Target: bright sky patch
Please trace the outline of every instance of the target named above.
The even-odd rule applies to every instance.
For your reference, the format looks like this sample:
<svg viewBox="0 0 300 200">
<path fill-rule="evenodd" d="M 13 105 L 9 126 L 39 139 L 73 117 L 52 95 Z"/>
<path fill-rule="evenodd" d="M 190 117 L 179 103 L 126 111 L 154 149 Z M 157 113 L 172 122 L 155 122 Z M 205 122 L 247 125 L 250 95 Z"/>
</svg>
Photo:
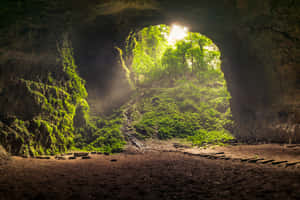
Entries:
<svg viewBox="0 0 300 200">
<path fill-rule="evenodd" d="M 187 36 L 188 32 L 188 28 L 186 27 L 181 26 L 177 25 L 172 25 L 170 32 L 170 33 L 167 39 L 168 39 L 169 44 L 174 45 L 175 45 L 176 42 L 183 39 Z"/>
</svg>

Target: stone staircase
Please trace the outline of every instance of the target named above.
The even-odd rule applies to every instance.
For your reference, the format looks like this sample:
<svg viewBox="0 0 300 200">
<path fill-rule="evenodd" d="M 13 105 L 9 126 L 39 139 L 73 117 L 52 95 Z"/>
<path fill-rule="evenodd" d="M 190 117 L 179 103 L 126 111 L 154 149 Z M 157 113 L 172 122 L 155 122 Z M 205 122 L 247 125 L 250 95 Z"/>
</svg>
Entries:
<svg viewBox="0 0 300 200">
<path fill-rule="evenodd" d="M 121 129 L 124 135 L 126 140 L 129 144 L 134 146 L 140 150 L 144 149 L 145 148 L 145 144 L 137 138 L 136 130 L 132 124 L 132 120 L 130 116 L 130 111 L 132 108 L 133 100 L 131 100 L 127 105 L 123 112 L 123 125 L 122 129 Z"/>
</svg>

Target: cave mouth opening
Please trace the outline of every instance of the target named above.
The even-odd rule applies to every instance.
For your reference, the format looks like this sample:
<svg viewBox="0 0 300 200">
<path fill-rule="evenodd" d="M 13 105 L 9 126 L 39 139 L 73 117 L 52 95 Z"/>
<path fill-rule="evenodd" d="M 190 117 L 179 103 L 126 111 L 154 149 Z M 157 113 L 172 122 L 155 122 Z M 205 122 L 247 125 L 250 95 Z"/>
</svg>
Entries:
<svg viewBox="0 0 300 200">
<path fill-rule="evenodd" d="M 189 32 L 187 27 L 176 24 L 170 26 L 162 24 L 146 27 L 136 32 L 131 32 L 127 38 L 123 49 L 117 48 L 120 53 L 120 61 L 129 85 L 134 92 L 130 101 L 124 108 L 126 121 L 126 128 L 123 129 L 125 135 L 132 135 L 139 139 L 157 138 L 162 140 L 176 138 L 180 138 L 189 141 L 195 145 L 203 145 L 213 143 L 221 143 L 234 138 L 230 133 L 233 131 L 233 121 L 231 113 L 230 102 L 231 97 L 227 89 L 226 82 L 221 68 L 220 51 L 211 39 L 199 33 Z"/>
</svg>

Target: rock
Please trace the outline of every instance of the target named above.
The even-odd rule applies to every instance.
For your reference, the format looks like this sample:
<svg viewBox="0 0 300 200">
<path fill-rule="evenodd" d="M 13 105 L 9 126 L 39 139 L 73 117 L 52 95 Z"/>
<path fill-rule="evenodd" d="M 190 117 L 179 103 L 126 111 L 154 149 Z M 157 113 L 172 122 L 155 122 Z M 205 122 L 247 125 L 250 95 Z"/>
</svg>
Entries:
<svg viewBox="0 0 300 200">
<path fill-rule="evenodd" d="M 60 156 L 56 156 L 55 159 L 60 160 L 66 160 L 66 157 Z"/>
<path fill-rule="evenodd" d="M 173 143 L 173 146 L 176 148 L 190 148 L 190 146 L 178 143 Z"/>
<path fill-rule="evenodd" d="M 91 157 L 89 156 L 83 156 L 80 158 L 85 159 L 91 159 Z"/>
<path fill-rule="evenodd" d="M 298 162 L 286 163 L 286 167 L 294 166 L 298 164 L 300 164 L 300 161 Z"/>
<path fill-rule="evenodd" d="M 27 155 L 22 155 L 21 157 L 26 159 L 30 157 Z"/>
<path fill-rule="evenodd" d="M 208 157 L 206 158 L 213 159 L 218 159 L 220 157 L 217 156 L 211 155 Z M 200 155 L 199 154 L 199 156 L 200 156 Z"/>
<path fill-rule="evenodd" d="M 296 148 L 298 146 L 296 145 L 287 145 L 286 148 Z"/>
<path fill-rule="evenodd" d="M 273 164 L 271 165 L 276 165 L 284 163 L 287 163 L 289 161 L 276 161 L 271 163 Z"/>
<path fill-rule="evenodd" d="M 251 159 L 241 159 L 241 162 L 246 162 L 250 160 Z"/>
<path fill-rule="evenodd" d="M 263 160 L 265 159 L 254 159 L 247 161 L 250 163 L 257 163 L 257 161 Z"/>
<path fill-rule="evenodd" d="M 267 160 L 260 163 L 265 164 L 270 163 L 276 160 Z"/>
<path fill-rule="evenodd" d="M 133 138 L 131 140 L 132 144 L 139 148 L 139 149 L 143 148 L 144 145 L 139 141 L 137 139 Z"/>
<path fill-rule="evenodd" d="M 97 152 L 91 152 L 91 154 L 97 154 Z"/>
<path fill-rule="evenodd" d="M 107 152 L 105 152 L 104 155 L 111 155 Z"/>
<path fill-rule="evenodd" d="M 111 162 L 117 162 L 117 159 L 111 159 Z"/>
<path fill-rule="evenodd" d="M 77 153 L 74 153 L 74 156 L 77 157 L 84 157 L 89 155 L 89 153 L 85 152 L 81 152 Z"/>
<path fill-rule="evenodd" d="M 210 155 L 205 154 L 201 154 L 201 157 L 209 157 Z"/>
<path fill-rule="evenodd" d="M 10 158 L 9 154 L 8 154 L 4 148 L 0 145 L 0 161 L 3 160 L 9 160 Z"/>
<path fill-rule="evenodd" d="M 50 157 L 48 156 L 36 156 L 36 159 L 50 159 Z"/>
<path fill-rule="evenodd" d="M 69 157 L 69 160 L 73 160 L 77 158 L 74 156 L 71 157 Z"/>
<path fill-rule="evenodd" d="M 224 154 L 224 152 L 223 152 L 214 153 L 217 155 L 222 154 Z"/>
</svg>

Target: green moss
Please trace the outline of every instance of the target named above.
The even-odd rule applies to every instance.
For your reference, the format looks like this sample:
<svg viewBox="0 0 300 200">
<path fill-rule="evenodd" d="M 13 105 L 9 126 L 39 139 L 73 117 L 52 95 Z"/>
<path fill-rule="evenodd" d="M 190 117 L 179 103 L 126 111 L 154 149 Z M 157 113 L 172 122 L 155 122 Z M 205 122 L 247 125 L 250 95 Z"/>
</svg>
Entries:
<svg viewBox="0 0 300 200">
<path fill-rule="evenodd" d="M 23 113 L 18 113 L 14 116 L 9 113 L 3 113 L 3 118 L 13 118 L 13 123 L 5 123 L 5 130 L 0 132 L 0 140 L 4 147 L 10 148 L 10 144 L 14 143 L 14 150 L 10 150 L 15 154 L 20 154 L 28 151 L 31 155 L 35 156 L 39 154 L 54 154 L 65 151 L 74 145 L 74 119 L 77 114 L 76 110 L 81 109 L 83 114 L 83 118 L 89 120 L 89 107 L 86 101 L 87 93 L 84 84 L 86 83 L 79 76 L 76 71 L 77 66 L 75 64 L 71 47 L 69 45 L 69 41 L 63 41 L 62 45 L 59 49 L 59 58 L 58 67 L 54 68 L 56 76 L 51 76 L 52 72 L 47 72 L 45 81 L 27 80 L 23 78 L 11 83 L 12 91 L 2 91 L 4 97 L 16 93 L 28 98 L 26 102 L 22 102 L 23 98 L 14 99 L 16 105 L 21 105 L 27 111 L 26 107 L 31 108 L 31 113 L 26 116 L 22 116 Z M 62 80 L 54 79 L 61 76 Z"/>
<path fill-rule="evenodd" d="M 95 118 L 89 121 L 84 128 L 77 128 L 77 135 L 75 138 L 75 145 L 76 149 L 84 149 L 90 151 L 97 151 L 101 152 L 114 153 L 121 152 L 123 148 L 126 143 L 123 135 L 121 129 L 123 122 L 121 115 L 121 112 L 116 112 L 116 113 L 106 118 Z"/>
<path fill-rule="evenodd" d="M 201 146 L 207 143 L 214 144 L 223 144 L 221 143 L 232 139 L 233 139 L 233 136 L 227 131 L 208 131 L 201 129 L 202 130 L 197 130 L 193 136 L 189 136 L 187 139 L 187 140 L 192 142 L 195 145 Z"/>
<path fill-rule="evenodd" d="M 230 111 L 229 102 L 229 94 L 222 92 L 224 86 L 220 85 L 212 89 L 207 86 L 207 83 L 201 84 L 195 82 L 181 81 L 176 81 L 173 87 L 165 88 L 140 88 L 140 92 L 143 96 L 134 97 L 138 99 L 132 107 L 138 109 L 134 112 L 131 112 L 130 119 L 134 119 L 133 123 L 136 133 L 142 140 L 151 137 L 157 137 L 160 139 L 181 138 L 185 138 L 197 145 L 207 142 L 220 142 L 232 138 L 228 131 L 233 123 Z"/>
</svg>

